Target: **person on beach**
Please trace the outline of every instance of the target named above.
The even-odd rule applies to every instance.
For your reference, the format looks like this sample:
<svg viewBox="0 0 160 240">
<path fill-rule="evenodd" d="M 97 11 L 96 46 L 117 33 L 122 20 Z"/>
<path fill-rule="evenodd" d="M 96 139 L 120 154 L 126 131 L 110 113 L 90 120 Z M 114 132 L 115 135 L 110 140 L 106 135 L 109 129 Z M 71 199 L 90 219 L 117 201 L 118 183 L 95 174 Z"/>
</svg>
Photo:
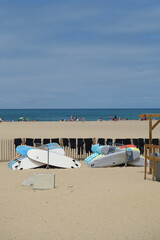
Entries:
<svg viewBox="0 0 160 240">
<path fill-rule="evenodd" d="M 102 118 L 99 118 L 98 121 L 102 121 Z"/>
<path fill-rule="evenodd" d="M 143 120 L 144 121 L 145 120 L 146 122 L 147 118 L 145 114 L 143 118 L 141 118 L 141 122 Z"/>
<path fill-rule="evenodd" d="M 73 116 L 72 114 L 71 117 L 71 121 L 74 121 Z"/>
<path fill-rule="evenodd" d="M 117 116 L 115 115 L 113 119 L 116 123 L 117 120 Z"/>
</svg>

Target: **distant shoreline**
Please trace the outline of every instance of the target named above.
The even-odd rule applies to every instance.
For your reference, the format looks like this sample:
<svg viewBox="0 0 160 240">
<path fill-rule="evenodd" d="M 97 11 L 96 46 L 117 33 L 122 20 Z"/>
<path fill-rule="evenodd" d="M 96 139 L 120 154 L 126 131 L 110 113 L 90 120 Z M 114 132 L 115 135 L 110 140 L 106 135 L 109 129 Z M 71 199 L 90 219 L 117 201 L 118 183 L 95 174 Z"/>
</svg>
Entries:
<svg viewBox="0 0 160 240">
<path fill-rule="evenodd" d="M 160 109 L 148 108 L 149 109 L 143 108 L 133 108 L 129 109 L 129 108 L 124 109 L 118 108 L 120 109 L 0 109 L 0 118 L 3 118 L 5 122 L 6 121 L 20 121 L 23 119 L 31 121 L 45 121 L 43 122 L 50 121 L 56 121 L 65 120 L 63 121 L 77 120 L 77 119 L 81 121 L 84 119 L 86 121 L 96 121 L 102 119 L 102 121 L 110 121 L 110 120 L 115 118 L 119 119 L 134 120 L 138 120 L 140 115 L 144 113 L 160 113 Z"/>
</svg>

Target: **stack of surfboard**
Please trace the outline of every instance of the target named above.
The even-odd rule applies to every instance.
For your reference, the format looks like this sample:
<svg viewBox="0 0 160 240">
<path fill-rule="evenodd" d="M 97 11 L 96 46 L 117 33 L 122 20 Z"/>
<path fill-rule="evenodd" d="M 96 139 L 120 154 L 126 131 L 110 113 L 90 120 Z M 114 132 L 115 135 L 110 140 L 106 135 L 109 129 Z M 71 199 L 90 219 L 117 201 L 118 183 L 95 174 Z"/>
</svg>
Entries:
<svg viewBox="0 0 160 240">
<path fill-rule="evenodd" d="M 107 145 L 103 145 L 103 146 L 97 144 L 92 146 L 92 152 L 94 153 L 85 159 L 85 163 L 90 167 L 96 168 L 101 167 L 106 167 L 117 166 L 123 164 L 135 166 L 144 166 L 145 164 L 145 159 L 144 157 L 140 155 L 140 150 L 133 145 L 121 146 L 120 147 Z"/>
<path fill-rule="evenodd" d="M 19 154 L 17 157 L 8 164 L 11 169 L 14 170 L 21 170 L 34 168 L 41 167 L 41 166 L 49 164 L 51 166 L 57 167 L 60 168 L 80 168 L 81 166 L 80 162 L 77 161 L 69 157 L 65 156 L 64 148 L 60 147 L 57 143 L 51 143 L 42 146 L 39 148 L 32 147 L 24 145 L 21 145 L 16 148 L 16 150 Z"/>
</svg>

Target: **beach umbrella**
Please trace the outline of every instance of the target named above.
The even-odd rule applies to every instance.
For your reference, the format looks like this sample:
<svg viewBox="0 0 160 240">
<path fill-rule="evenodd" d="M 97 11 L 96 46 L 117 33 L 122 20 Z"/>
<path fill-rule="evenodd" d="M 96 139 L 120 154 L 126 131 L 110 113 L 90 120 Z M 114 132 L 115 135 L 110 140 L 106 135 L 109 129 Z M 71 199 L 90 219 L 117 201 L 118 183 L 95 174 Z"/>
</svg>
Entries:
<svg viewBox="0 0 160 240">
<path fill-rule="evenodd" d="M 24 119 L 24 117 L 20 117 L 19 119 Z"/>
</svg>

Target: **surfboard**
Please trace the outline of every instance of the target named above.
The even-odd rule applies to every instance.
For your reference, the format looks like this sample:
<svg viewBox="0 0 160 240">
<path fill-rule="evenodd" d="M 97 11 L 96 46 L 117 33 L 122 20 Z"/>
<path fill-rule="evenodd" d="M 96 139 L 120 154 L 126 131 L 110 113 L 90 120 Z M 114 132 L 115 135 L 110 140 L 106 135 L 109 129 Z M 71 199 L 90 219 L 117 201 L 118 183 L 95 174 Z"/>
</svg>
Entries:
<svg viewBox="0 0 160 240">
<path fill-rule="evenodd" d="M 144 166 L 145 166 L 145 158 L 142 156 L 141 155 L 138 159 L 131 161 L 127 162 L 127 165 L 136 166 L 138 167 L 139 165 L 139 167 Z M 149 164 L 148 160 L 147 162 L 147 166 Z"/>
<path fill-rule="evenodd" d="M 93 146 L 92 144 L 91 151 L 94 153 L 96 153 L 97 149 L 100 145 L 98 144 L 94 144 Z"/>
<path fill-rule="evenodd" d="M 130 150 L 130 152 L 128 152 L 125 150 L 121 150 L 121 151 L 110 154 L 104 155 L 101 154 L 91 161 L 88 164 L 89 167 L 97 168 L 100 167 L 108 167 L 120 165 L 125 163 L 125 162 L 129 163 L 127 162 L 138 159 L 140 156 L 140 155 L 139 151 L 134 150 Z"/>
<path fill-rule="evenodd" d="M 132 144 L 127 144 L 129 145 L 119 145 L 118 147 L 123 149 L 124 148 L 136 148 L 136 146 Z"/>
<path fill-rule="evenodd" d="M 8 164 L 11 169 L 14 170 L 22 170 L 35 168 L 45 165 L 45 164 L 38 162 L 32 160 L 25 156 L 21 156 L 16 159 L 12 161 Z"/>
<path fill-rule="evenodd" d="M 49 152 L 49 165 L 62 168 L 80 168 L 81 166 L 81 164 L 77 161 L 69 157 L 65 156 L 63 156 L 59 154 L 53 152 Z M 48 164 L 48 152 L 40 149 L 30 149 L 27 153 L 28 158 L 32 160 L 40 162 L 44 164 Z"/>
<path fill-rule="evenodd" d="M 87 164 L 97 157 L 100 157 L 100 155 L 102 156 L 104 155 L 111 154 L 115 152 L 119 152 L 123 150 L 121 149 L 119 149 L 115 147 L 107 145 L 107 146 L 101 148 L 101 152 L 100 153 L 98 149 L 97 149 L 98 151 L 92 154 L 85 159 L 85 163 Z"/>
<path fill-rule="evenodd" d="M 106 155 L 109 154 L 116 152 L 118 152 L 122 150 L 119 146 L 117 147 L 118 146 L 104 145 L 100 145 L 96 144 L 94 145 L 93 145 L 91 149 L 93 153 L 104 154 Z M 125 146 L 124 148 L 126 148 Z"/>
<path fill-rule="evenodd" d="M 85 163 L 87 164 L 91 161 L 96 157 L 100 155 L 98 153 L 94 153 L 92 154 L 85 159 Z"/>
<path fill-rule="evenodd" d="M 21 145 L 17 146 L 16 151 L 20 154 L 24 156 L 27 156 L 27 152 L 31 149 L 42 149 L 48 151 L 48 148 L 50 152 L 51 151 L 61 155 L 64 155 L 64 149 L 57 144 L 55 143 L 49 143 L 51 144 L 42 145 L 42 146 L 37 148 L 35 147 L 25 145 Z"/>
<path fill-rule="evenodd" d="M 104 145 L 105 146 L 101 146 L 101 153 L 104 154 L 110 154 L 115 152 L 119 152 L 123 150 L 129 151 L 130 150 L 135 150 L 140 152 L 140 150 L 133 145 L 128 145 L 128 147 L 121 147 L 117 146 L 119 147 L 116 146 Z"/>
<path fill-rule="evenodd" d="M 111 154 L 117 152 L 124 151 L 118 147 L 109 145 L 104 145 L 101 149 L 101 153 L 107 155 L 107 154 Z"/>
<path fill-rule="evenodd" d="M 118 151 L 122 151 L 121 150 L 119 147 L 108 145 L 102 145 L 97 144 L 93 145 L 91 149 L 93 153 L 104 154 L 106 155 L 107 154 L 113 153 Z"/>
</svg>

